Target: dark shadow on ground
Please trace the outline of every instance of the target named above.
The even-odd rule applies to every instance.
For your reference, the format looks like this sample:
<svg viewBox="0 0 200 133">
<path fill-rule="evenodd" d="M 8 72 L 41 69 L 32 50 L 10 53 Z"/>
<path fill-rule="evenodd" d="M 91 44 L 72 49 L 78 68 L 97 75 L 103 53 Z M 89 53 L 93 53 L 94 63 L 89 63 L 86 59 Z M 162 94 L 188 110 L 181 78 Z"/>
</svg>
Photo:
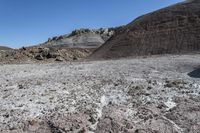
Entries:
<svg viewBox="0 0 200 133">
<path fill-rule="evenodd" d="M 188 72 L 188 76 L 192 77 L 193 78 L 200 78 L 200 68 L 197 69 L 189 73 Z"/>
</svg>

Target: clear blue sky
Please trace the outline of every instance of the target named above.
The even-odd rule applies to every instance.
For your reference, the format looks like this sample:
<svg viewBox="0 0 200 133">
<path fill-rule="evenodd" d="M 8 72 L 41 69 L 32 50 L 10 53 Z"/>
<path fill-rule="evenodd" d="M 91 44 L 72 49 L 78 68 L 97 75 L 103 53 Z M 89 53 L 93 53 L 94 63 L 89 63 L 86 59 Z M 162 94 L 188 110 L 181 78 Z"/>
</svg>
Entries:
<svg viewBox="0 0 200 133">
<path fill-rule="evenodd" d="M 127 24 L 137 17 L 141 15 L 181 1 L 183 0 L 0 0 L 0 43 L 14 48 L 18 48 L 24 46 L 40 43 L 46 41 L 50 37 L 57 35 L 65 34 L 70 32 L 75 29 L 84 28 L 88 28 L 113 27 Z"/>
</svg>

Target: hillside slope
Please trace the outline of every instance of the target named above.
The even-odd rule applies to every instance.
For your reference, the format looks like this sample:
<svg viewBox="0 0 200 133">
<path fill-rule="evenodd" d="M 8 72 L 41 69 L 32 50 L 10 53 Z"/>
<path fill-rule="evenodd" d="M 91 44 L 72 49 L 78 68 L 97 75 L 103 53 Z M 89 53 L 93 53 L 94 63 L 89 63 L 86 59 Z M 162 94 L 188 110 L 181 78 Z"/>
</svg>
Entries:
<svg viewBox="0 0 200 133">
<path fill-rule="evenodd" d="M 121 28 L 116 31 L 114 36 L 98 49 L 89 57 L 92 59 L 103 59 L 125 57 L 133 56 L 165 54 L 192 52 L 200 50 L 200 0 L 193 0 L 192 1 L 188 1 L 180 3 L 139 17 L 129 24 Z"/>
</svg>

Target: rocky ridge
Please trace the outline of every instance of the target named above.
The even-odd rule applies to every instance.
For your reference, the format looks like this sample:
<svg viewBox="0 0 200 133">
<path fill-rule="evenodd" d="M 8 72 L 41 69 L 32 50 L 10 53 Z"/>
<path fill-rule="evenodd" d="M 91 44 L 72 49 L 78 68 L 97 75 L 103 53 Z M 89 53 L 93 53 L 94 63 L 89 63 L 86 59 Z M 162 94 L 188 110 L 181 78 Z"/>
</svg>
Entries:
<svg viewBox="0 0 200 133">
<path fill-rule="evenodd" d="M 60 61 L 58 62 L 68 61 L 72 61 L 82 59 L 88 57 L 94 50 L 100 46 L 111 37 L 114 33 L 114 28 L 104 29 L 102 28 L 97 30 L 85 29 L 75 30 L 71 33 L 66 35 L 56 36 L 58 37 L 49 38 L 47 42 L 38 45 L 27 47 L 23 47 L 19 49 L 9 49 L 6 51 L 1 51 L 0 56 L 0 63 L 3 64 L 7 64 L 13 63 L 11 64 L 20 63 L 26 63 L 49 62 Z M 4 48 L 5 50 L 5 47 L 1 47 Z"/>
<path fill-rule="evenodd" d="M 48 39 L 48 41 L 40 45 L 49 46 L 47 47 L 63 46 L 73 48 L 96 48 L 100 46 L 108 40 L 114 33 L 114 28 L 109 28 L 105 29 L 102 28 L 98 29 L 81 29 L 72 31 L 72 33 L 65 35 L 58 36 L 54 37 Z"/>
</svg>

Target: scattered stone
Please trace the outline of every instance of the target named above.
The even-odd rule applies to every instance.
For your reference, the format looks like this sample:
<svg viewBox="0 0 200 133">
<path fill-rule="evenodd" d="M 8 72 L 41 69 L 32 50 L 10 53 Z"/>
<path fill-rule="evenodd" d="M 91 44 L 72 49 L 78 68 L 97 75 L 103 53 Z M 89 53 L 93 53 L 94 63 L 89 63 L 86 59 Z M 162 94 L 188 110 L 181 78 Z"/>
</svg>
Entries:
<svg viewBox="0 0 200 133">
<path fill-rule="evenodd" d="M 58 57 L 54 60 L 56 61 L 63 62 L 65 60 L 61 57 Z"/>
<path fill-rule="evenodd" d="M 170 88 L 175 87 L 181 89 L 179 88 L 183 88 L 183 85 L 188 84 L 182 80 L 175 80 L 173 81 L 166 81 L 166 84 L 163 86 L 166 87 Z"/>
<path fill-rule="evenodd" d="M 142 85 L 138 85 L 136 86 L 130 86 L 128 92 L 129 95 L 134 96 L 138 95 L 142 95 L 146 94 L 144 90 L 144 87 Z"/>
<path fill-rule="evenodd" d="M 77 57 L 73 57 L 73 60 L 78 60 L 78 58 Z"/>
<path fill-rule="evenodd" d="M 39 54 L 35 56 L 35 59 L 40 60 L 44 60 L 43 56 L 40 54 Z"/>
<path fill-rule="evenodd" d="M 64 60 L 68 61 L 77 60 L 84 58 L 85 58 L 92 53 L 93 50 L 94 52 L 94 48 L 76 48 L 58 47 L 53 47 L 49 48 L 44 46 L 33 46 L 35 47 L 30 47 L 23 50 L 19 49 L 20 50 L 16 49 L 11 51 L 7 51 L 1 56 L 0 57 L 0 62 L 3 63 L 9 64 L 14 63 L 14 64 L 30 62 L 36 62 L 35 59 L 36 59 L 38 63 L 40 61 L 45 62 L 54 62 L 59 60 L 61 59 L 55 59 L 60 57 L 64 58 L 61 60 L 65 61 Z"/>
<path fill-rule="evenodd" d="M 130 133 L 134 133 L 138 128 L 138 132 L 157 133 L 174 133 L 178 132 L 182 133 L 199 133 L 200 109 L 200 102 L 199 89 L 200 81 L 192 78 L 181 72 L 188 71 L 184 67 L 179 70 L 182 63 L 192 65 L 189 67 L 194 68 L 193 64 L 199 64 L 200 55 L 194 55 L 167 56 L 143 59 L 129 59 L 117 60 L 101 61 L 61 63 L 42 64 L 4 65 L 0 67 L 1 74 L 0 95 L 1 102 L 0 103 L 0 132 L 4 133 L 4 131 L 25 133 L 24 132 L 48 133 L 55 132 L 71 133 L 84 132 L 105 133 L 109 132 Z M 174 88 L 169 89 L 163 87 L 166 83 L 166 75 L 175 86 L 188 86 L 190 89 L 184 88 L 181 90 Z M 149 67 L 156 65 L 158 71 L 155 75 Z M 182 81 L 187 81 L 187 84 L 176 80 L 178 76 Z M 150 78 L 153 79 L 151 84 L 146 80 Z M 183 90 L 186 94 L 181 94 Z M 9 78 L 9 82 L 5 81 Z M 25 88 L 20 90 L 17 88 Z M 143 73 L 144 69 L 146 73 Z M 177 70 L 176 72 L 171 70 Z M 164 92 L 161 90 L 167 90 Z"/>
<path fill-rule="evenodd" d="M 20 89 L 24 89 L 24 86 L 21 84 L 19 84 L 18 87 Z"/>
<path fill-rule="evenodd" d="M 20 48 L 23 50 L 26 50 L 26 48 L 24 47 Z"/>
<path fill-rule="evenodd" d="M 153 87 L 149 86 L 148 85 L 147 90 L 151 90 L 152 88 Z"/>
</svg>

